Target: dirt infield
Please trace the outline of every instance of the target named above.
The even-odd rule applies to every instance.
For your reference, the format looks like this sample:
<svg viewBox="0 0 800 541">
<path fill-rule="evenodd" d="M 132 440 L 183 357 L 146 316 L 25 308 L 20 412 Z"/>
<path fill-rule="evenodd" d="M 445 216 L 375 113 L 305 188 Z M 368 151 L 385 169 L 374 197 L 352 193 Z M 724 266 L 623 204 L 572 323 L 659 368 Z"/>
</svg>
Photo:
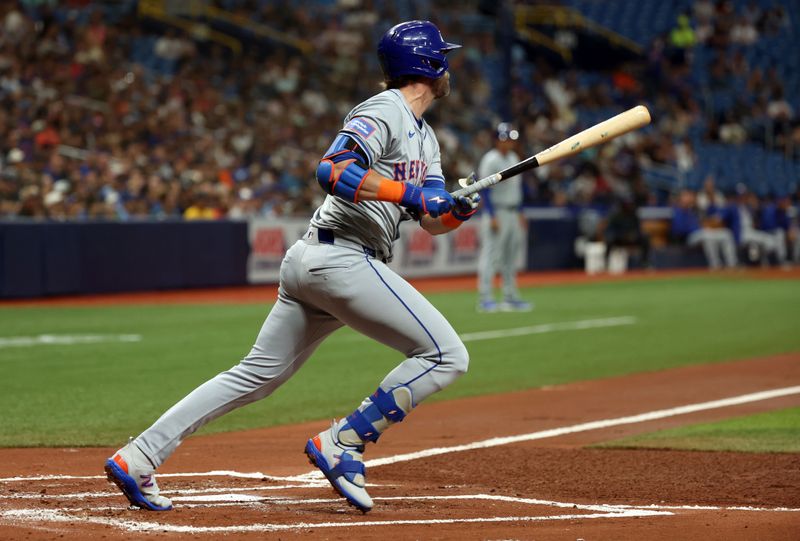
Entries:
<svg viewBox="0 0 800 541">
<path fill-rule="evenodd" d="M 160 484 L 177 506 L 171 513 L 153 513 L 126 509 L 125 499 L 101 477 L 103 462 L 113 449 L 0 449 L 0 539 L 125 539 L 135 536 L 175 539 L 372 539 L 473 539 L 758 540 L 796 540 L 800 531 L 800 455 L 587 449 L 589 444 L 660 428 L 800 405 L 800 353 L 563 385 L 534 390 L 423 405 L 405 422 L 393 428 L 366 454 L 376 508 L 366 516 L 346 506 L 307 464 L 301 450 L 307 438 L 327 425 L 323 422 L 189 438 L 161 470 Z"/>
</svg>

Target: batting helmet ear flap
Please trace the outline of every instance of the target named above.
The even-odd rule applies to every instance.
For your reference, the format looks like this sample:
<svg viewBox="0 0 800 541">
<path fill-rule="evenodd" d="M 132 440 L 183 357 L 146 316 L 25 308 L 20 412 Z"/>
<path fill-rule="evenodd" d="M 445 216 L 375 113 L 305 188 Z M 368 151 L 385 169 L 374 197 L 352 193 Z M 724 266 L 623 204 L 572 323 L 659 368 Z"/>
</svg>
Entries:
<svg viewBox="0 0 800 541">
<path fill-rule="evenodd" d="M 388 30 L 380 40 L 378 48 L 378 57 L 385 76 L 389 79 L 393 79 L 403 76 L 419 76 L 436 79 L 444 75 L 449 67 L 445 53 L 462 46 L 456 44 L 445 42 L 439 30 L 432 22 L 415 20 L 401 23 Z"/>
</svg>

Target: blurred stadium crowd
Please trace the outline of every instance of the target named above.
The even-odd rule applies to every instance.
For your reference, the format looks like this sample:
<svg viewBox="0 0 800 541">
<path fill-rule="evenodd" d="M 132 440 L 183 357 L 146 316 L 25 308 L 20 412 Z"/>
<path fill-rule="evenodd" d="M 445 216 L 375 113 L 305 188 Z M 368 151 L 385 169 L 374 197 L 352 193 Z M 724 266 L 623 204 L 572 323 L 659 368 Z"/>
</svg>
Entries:
<svg viewBox="0 0 800 541">
<path fill-rule="evenodd" d="M 310 3 L 233 0 L 216 2 L 216 7 L 308 43 L 310 48 L 264 43 L 235 54 L 218 44 L 190 39 L 181 31 L 145 23 L 137 14 L 137 3 L 48 2 L 30 1 L 0 3 L 0 217 L 63 220 L 169 218 L 245 218 L 251 216 L 308 215 L 323 195 L 310 175 L 349 108 L 377 90 L 381 77 L 375 53 L 376 40 L 395 21 L 428 17 L 438 23 L 448 40 L 466 45 L 452 56 L 453 94 L 435 106 L 428 119 L 440 138 L 446 175 L 452 179 L 467 175 L 492 143 L 493 126 L 500 120 L 513 120 L 522 129 L 523 155 L 532 154 L 589 125 L 641 102 L 649 105 L 655 122 L 650 129 L 526 177 L 526 205 L 599 209 L 602 214 L 624 199 L 642 207 L 677 204 L 680 189 L 699 190 L 705 181 L 714 180 L 721 196 L 734 203 L 746 189 L 759 197 L 747 201 L 791 209 L 800 196 L 800 95 L 797 85 L 800 8 L 794 3 L 712 0 L 642 3 L 642 8 L 660 9 L 661 27 L 642 32 L 653 20 L 630 20 L 631 2 L 565 1 L 585 13 L 600 9 L 608 20 L 640 32 L 641 54 L 607 72 L 560 66 L 515 44 L 511 51 L 508 118 L 500 118 L 504 91 L 495 85 L 502 60 L 494 35 L 494 20 L 462 2 L 443 2 L 321 1 Z"/>
</svg>

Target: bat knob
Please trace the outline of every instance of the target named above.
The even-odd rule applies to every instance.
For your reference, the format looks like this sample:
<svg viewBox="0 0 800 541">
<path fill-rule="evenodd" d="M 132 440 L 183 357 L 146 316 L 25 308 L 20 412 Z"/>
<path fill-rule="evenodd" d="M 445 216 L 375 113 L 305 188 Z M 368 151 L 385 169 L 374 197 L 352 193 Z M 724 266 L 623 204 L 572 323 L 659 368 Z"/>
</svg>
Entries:
<svg viewBox="0 0 800 541">
<path fill-rule="evenodd" d="M 458 179 L 458 183 L 460 187 L 465 188 L 470 185 L 475 183 L 476 181 L 476 175 L 474 171 L 467 176 L 468 177 Z"/>
</svg>

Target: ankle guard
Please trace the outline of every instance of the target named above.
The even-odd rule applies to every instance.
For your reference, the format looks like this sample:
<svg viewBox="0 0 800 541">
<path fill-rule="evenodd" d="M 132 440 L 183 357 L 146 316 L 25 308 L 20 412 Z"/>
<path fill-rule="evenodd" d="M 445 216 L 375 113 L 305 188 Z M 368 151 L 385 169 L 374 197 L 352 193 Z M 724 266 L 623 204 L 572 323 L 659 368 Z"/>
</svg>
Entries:
<svg viewBox="0 0 800 541">
<path fill-rule="evenodd" d="M 413 400 L 411 389 L 406 386 L 399 386 L 388 392 L 384 391 L 380 388 L 364 402 L 361 407 L 357 409 L 346 418 L 346 423 L 341 427 L 340 436 L 343 431 L 352 430 L 362 442 L 372 441 L 376 442 L 384 430 L 394 423 L 401 422 L 413 407 Z"/>
</svg>

